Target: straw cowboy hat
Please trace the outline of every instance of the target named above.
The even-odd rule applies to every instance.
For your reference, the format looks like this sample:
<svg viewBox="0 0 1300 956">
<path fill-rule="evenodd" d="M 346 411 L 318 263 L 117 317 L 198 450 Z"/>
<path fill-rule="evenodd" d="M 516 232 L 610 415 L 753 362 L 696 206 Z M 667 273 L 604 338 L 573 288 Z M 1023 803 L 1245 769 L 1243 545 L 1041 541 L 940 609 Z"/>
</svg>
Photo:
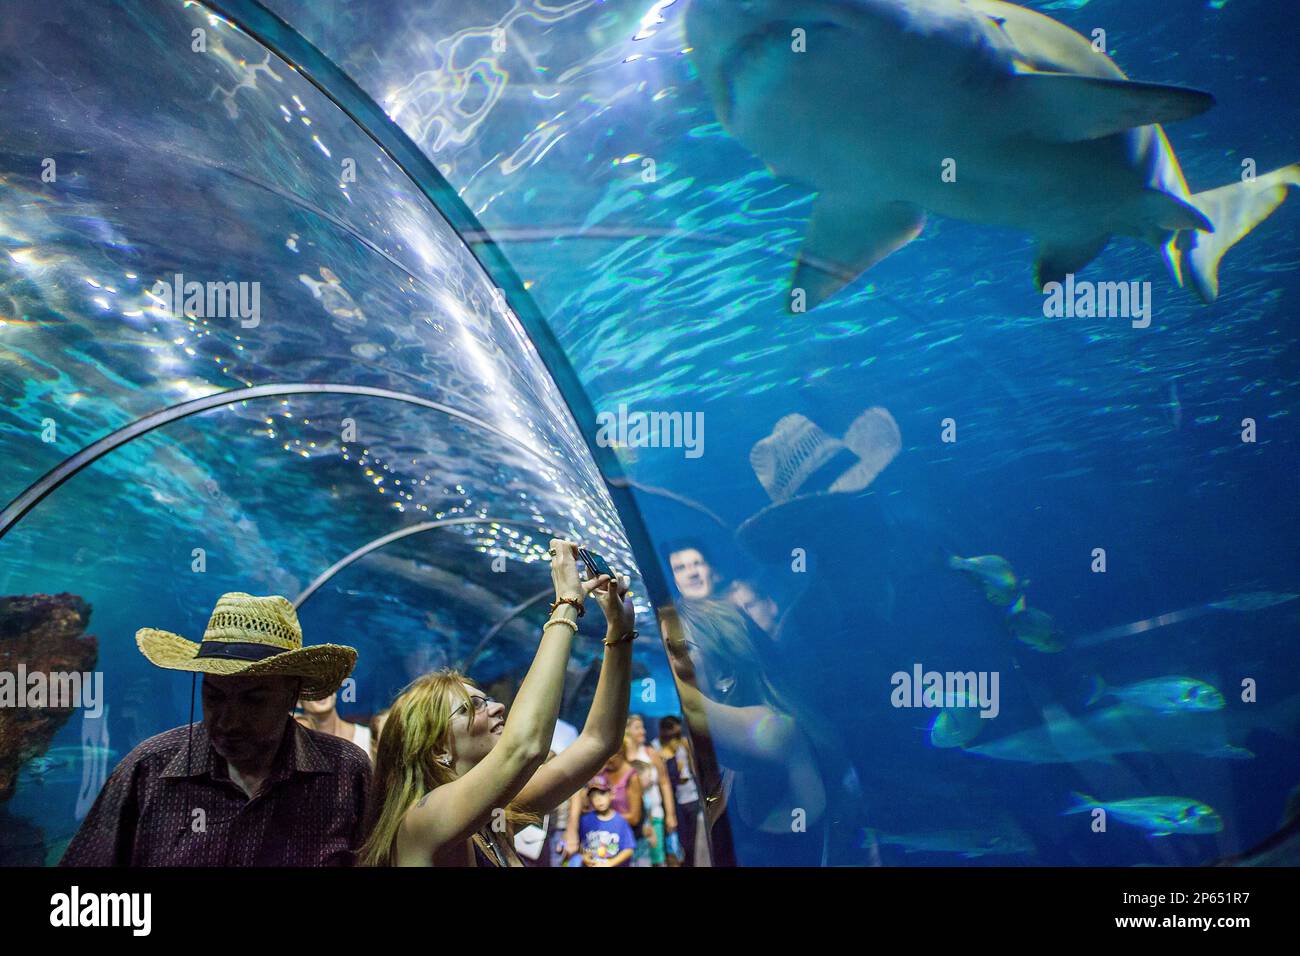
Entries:
<svg viewBox="0 0 1300 956">
<path fill-rule="evenodd" d="M 300 677 L 303 681 L 299 696 L 305 700 L 323 699 L 336 691 L 355 666 L 358 653 L 352 647 L 328 644 L 303 647 L 301 629 L 293 604 L 282 596 L 255 596 L 240 592 L 222 594 L 209 620 L 202 643 L 195 643 L 171 632 L 143 627 L 135 634 L 138 647 L 152 664 L 167 669 L 218 675 L 277 676 Z"/>
<path fill-rule="evenodd" d="M 842 440 L 834 438 L 802 414 L 790 414 L 777 421 L 771 434 L 754 445 L 749 460 L 771 503 L 745 521 L 736 531 L 739 542 L 754 554 L 765 559 L 788 555 L 791 548 L 820 530 L 859 532 L 870 514 L 860 507 L 849 513 L 844 507 L 854 501 L 861 506 L 860 496 L 901 450 L 901 435 L 896 422 L 886 409 L 874 406 L 863 411 L 848 428 Z M 842 522 L 857 520 L 857 525 Z"/>
</svg>

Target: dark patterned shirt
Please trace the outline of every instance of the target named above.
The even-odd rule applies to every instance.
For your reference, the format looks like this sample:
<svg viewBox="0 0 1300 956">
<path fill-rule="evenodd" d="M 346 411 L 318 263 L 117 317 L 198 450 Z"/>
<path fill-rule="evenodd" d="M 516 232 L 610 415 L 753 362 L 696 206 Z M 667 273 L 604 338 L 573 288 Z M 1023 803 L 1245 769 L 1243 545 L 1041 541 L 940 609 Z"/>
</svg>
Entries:
<svg viewBox="0 0 1300 956">
<path fill-rule="evenodd" d="M 193 724 L 193 741 L 188 741 L 189 724 L 143 741 L 116 766 L 60 862 L 65 866 L 312 866 L 351 865 L 364 836 L 365 806 L 372 772 L 367 754 L 350 742 L 301 727 L 292 719 L 265 783 L 252 799 L 230 779 L 226 763 L 212 748 L 204 723 Z M 191 748 L 187 769 L 187 742 Z"/>
</svg>

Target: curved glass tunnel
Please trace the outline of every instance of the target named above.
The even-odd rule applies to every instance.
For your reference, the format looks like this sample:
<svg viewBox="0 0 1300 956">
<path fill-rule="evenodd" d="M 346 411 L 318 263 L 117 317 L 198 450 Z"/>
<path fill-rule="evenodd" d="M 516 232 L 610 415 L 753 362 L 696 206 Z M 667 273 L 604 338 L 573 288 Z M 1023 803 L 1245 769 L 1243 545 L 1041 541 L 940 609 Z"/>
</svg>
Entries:
<svg viewBox="0 0 1300 956">
<path fill-rule="evenodd" d="M 190 682 L 149 667 L 131 637 L 143 625 L 198 635 L 217 595 L 230 589 L 299 597 L 306 641 L 354 644 L 361 656 L 345 716 L 370 717 L 418 673 L 459 663 L 505 700 L 530 661 L 549 583 L 544 547 L 554 533 L 584 541 L 633 574 L 642 629 L 632 710 L 687 716 L 706 795 L 714 860 L 742 864 L 1195 864 L 1245 853 L 1279 830 L 1300 777 L 1300 557 L 1297 553 L 1297 203 L 1286 203 L 1223 261 L 1220 299 L 1209 307 L 1170 284 L 1156 255 L 1117 239 L 1089 269 L 1098 278 L 1150 279 L 1156 304 L 1149 329 L 1107 317 L 1044 319 L 1029 238 L 1006 230 L 932 219 L 920 238 L 805 315 L 790 314 L 790 275 L 814 200 L 808 187 L 774 174 L 720 125 L 682 2 L 344 2 L 313 0 L 48 4 L 9 0 L 0 31 L 0 504 L 15 501 L 74 454 L 119 431 L 126 440 L 43 495 L 0 536 L 0 596 L 51 595 L 7 614 L 38 614 L 51 644 L 91 633 L 107 706 L 100 718 L 74 712 L 38 753 L 0 734 L 0 852 L 16 863 L 56 860 L 111 765 L 138 742 L 187 719 Z M 1213 89 L 1219 109 L 1167 131 L 1198 190 L 1235 179 L 1247 155 L 1267 171 L 1300 157 L 1296 69 L 1278 31 L 1259 37 L 1257 0 L 1233 0 L 1193 33 L 1158 14 L 1098 0 L 1052 14 L 1085 34 L 1096 16 L 1111 26 L 1130 76 Z M 237 283 L 234 316 L 161 300 L 157 282 Z M 133 423 L 229 390 L 333 383 L 340 391 L 261 394 L 180 416 L 134 436 Z M 1167 797 L 1166 816 L 1204 805 L 1222 826 L 1170 831 L 1125 813 L 1126 801 Z M 598 643 L 578 644 L 561 718 L 582 723 Z M 941 710 L 918 689 L 927 673 L 971 675 L 970 700 Z M 1104 834 L 1091 824 L 1088 798 L 1111 810 Z"/>
</svg>

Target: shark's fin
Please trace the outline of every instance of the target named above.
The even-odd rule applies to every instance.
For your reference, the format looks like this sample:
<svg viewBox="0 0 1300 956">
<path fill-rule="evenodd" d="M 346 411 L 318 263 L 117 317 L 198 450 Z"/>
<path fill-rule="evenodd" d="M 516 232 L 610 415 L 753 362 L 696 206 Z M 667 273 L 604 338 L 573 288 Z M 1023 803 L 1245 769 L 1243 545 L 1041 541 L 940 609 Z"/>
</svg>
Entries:
<svg viewBox="0 0 1300 956">
<path fill-rule="evenodd" d="M 866 207 L 848 202 L 833 194 L 823 194 L 818 199 L 808 226 L 808 232 L 796 265 L 789 308 L 794 310 L 797 290 L 802 290 L 804 311 L 811 310 L 869 268 L 918 236 L 924 225 L 924 213 L 918 206 L 902 202 L 888 202 Z"/>
<path fill-rule="evenodd" d="M 1190 196 L 1190 202 L 1215 226 L 1211 236 L 1202 232 L 1177 234 L 1170 239 L 1169 254 L 1179 256 L 1182 275 L 1188 276 L 1203 301 L 1212 302 L 1217 298 L 1219 290 L 1218 270 L 1220 261 L 1227 251 L 1274 211 L 1286 197 L 1288 187 L 1300 187 L 1300 164 L 1293 164 L 1249 180 L 1234 183 Z"/>
<path fill-rule="evenodd" d="M 1079 272 L 1101 252 L 1109 240 L 1109 235 L 1075 240 L 1041 239 L 1036 267 L 1036 280 L 1040 291 L 1051 282 L 1063 282 L 1068 274 Z"/>
<path fill-rule="evenodd" d="M 1066 73 L 1022 72 L 1014 77 L 1017 113 L 1028 124 L 1025 131 L 1045 140 L 1061 142 L 1076 142 L 1100 138 L 1138 127 L 1172 122 L 1196 116 L 1211 108 L 1216 100 L 1206 92 L 1182 87 Z"/>
</svg>

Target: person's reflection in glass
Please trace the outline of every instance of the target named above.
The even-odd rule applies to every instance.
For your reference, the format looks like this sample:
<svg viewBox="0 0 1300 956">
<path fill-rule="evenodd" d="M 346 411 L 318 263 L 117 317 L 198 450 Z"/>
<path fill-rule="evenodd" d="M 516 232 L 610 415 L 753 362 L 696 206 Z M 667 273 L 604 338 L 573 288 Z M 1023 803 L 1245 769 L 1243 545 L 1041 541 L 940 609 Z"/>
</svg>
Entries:
<svg viewBox="0 0 1300 956">
<path fill-rule="evenodd" d="M 727 599 L 750 618 L 769 638 L 775 635 L 780 615 L 780 609 L 775 600 L 761 589 L 757 582 L 750 579 L 736 579 L 727 590 Z"/>
<path fill-rule="evenodd" d="M 798 707 L 765 671 L 757 647 L 763 639 L 749 619 L 726 600 L 680 601 L 681 637 L 669 641 L 670 662 L 678 679 L 683 712 L 693 732 L 707 733 L 723 766 L 722 779 L 708 783 L 706 801 L 712 805 L 708 818 L 711 825 L 723 808 L 728 813 L 738 861 L 743 865 L 820 865 L 826 851 L 826 791 L 811 740 L 803 725 L 815 717 L 807 707 Z"/>
<path fill-rule="evenodd" d="M 666 553 L 675 584 L 682 597 L 692 600 L 702 600 L 712 598 L 719 581 L 717 572 L 707 556 L 704 546 L 693 539 L 682 539 L 667 546 Z"/>
</svg>

